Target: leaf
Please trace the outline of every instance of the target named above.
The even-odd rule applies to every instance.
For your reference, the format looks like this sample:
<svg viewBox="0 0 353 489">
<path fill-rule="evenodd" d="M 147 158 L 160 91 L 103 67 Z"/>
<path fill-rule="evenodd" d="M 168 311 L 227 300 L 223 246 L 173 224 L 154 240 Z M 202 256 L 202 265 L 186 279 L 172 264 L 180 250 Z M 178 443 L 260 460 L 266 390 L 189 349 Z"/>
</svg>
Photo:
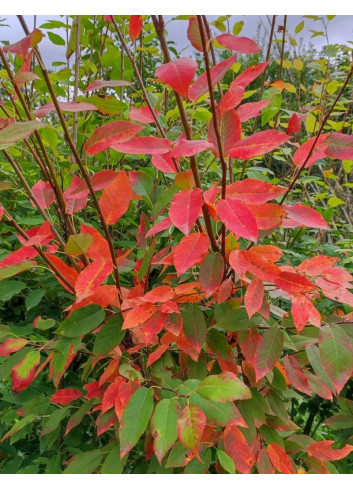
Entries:
<svg viewBox="0 0 353 489">
<path fill-rule="evenodd" d="M 29 351 L 26 355 L 18 364 L 13 367 L 11 371 L 12 383 L 12 388 L 14 392 L 20 392 L 27 388 L 35 378 L 35 372 L 36 368 L 40 361 L 40 351 Z"/>
<path fill-rule="evenodd" d="M 73 429 L 80 424 L 84 416 L 89 412 L 92 407 L 94 402 L 92 398 L 82 404 L 74 413 L 69 419 L 66 428 L 65 432 L 65 436 Z"/>
<path fill-rule="evenodd" d="M 246 103 L 237 108 L 236 112 L 241 122 L 245 122 L 254 117 L 257 117 L 261 112 L 264 109 L 270 104 L 271 100 L 262 100 L 262 101 Z"/>
<path fill-rule="evenodd" d="M 269 457 L 271 462 L 277 471 L 283 474 L 295 474 L 292 466 L 291 460 L 286 453 L 282 447 L 276 443 L 270 443 L 267 447 L 267 453 Z"/>
<path fill-rule="evenodd" d="M 254 279 L 251 283 L 247 288 L 245 293 L 244 302 L 246 310 L 250 318 L 261 309 L 264 298 L 264 285 L 262 281 L 258 279 Z"/>
<path fill-rule="evenodd" d="M 311 292 L 317 289 L 316 288 L 315 285 L 310 282 L 307 278 L 301 275 L 295 273 L 289 272 L 280 272 L 277 277 L 274 278 L 274 283 L 280 288 L 286 292 L 290 294 L 294 294 Z"/>
<path fill-rule="evenodd" d="M 28 342 L 28 340 L 20 338 L 7 338 L 0 346 L 0 356 L 7 356 L 22 349 Z"/>
<path fill-rule="evenodd" d="M 95 90 L 99 90 L 102 88 L 118 87 L 127 86 L 131 86 L 131 82 L 123 80 L 95 80 L 87 86 L 87 88 L 83 91 L 86 92 Z"/>
<path fill-rule="evenodd" d="M 327 147 L 326 152 L 327 156 L 337 159 L 346 160 L 353 160 L 353 138 L 351 135 L 339 133 L 333 133 L 328 135 L 326 141 Z"/>
<path fill-rule="evenodd" d="M 113 266 L 112 261 L 104 261 L 104 259 L 100 259 L 89 264 L 80 274 L 76 281 L 75 286 L 75 290 L 77 301 L 81 301 L 86 298 L 90 296 L 94 293 L 113 270 Z"/>
<path fill-rule="evenodd" d="M 251 393 L 247 386 L 232 372 L 225 372 L 218 375 L 210 375 L 201 381 L 199 385 L 196 389 L 196 392 L 205 399 L 223 403 L 238 400 L 248 399 L 251 398 Z"/>
<path fill-rule="evenodd" d="M 142 387 L 135 391 L 124 410 L 120 424 L 119 430 L 120 450 L 121 459 L 135 446 L 139 439 L 145 431 L 153 410 L 153 390 Z"/>
<path fill-rule="evenodd" d="M 226 428 L 224 432 L 223 439 L 225 452 L 230 456 L 234 463 L 236 470 L 244 474 L 250 474 L 251 468 L 254 462 L 250 449 L 243 434 L 236 426 L 232 426 Z"/>
<path fill-rule="evenodd" d="M 109 319 L 103 326 L 95 336 L 95 340 L 93 348 L 93 354 L 98 356 L 107 354 L 111 352 L 115 347 L 119 345 L 122 340 L 124 336 L 124 332 L 121 330 L 123 321 L 121 315 L 116 315 Z"/>
<path fill-rule="evenodd" d="M 183 329 L 186 337 L 192 344 L 199 353 L 206 339 L 206 323 L 202 312 L 198 304 L 190 303 L 184 306 L 182 310 L 183 325 Z"/>
<path fill-rule="evenodd" d="M 151 432 L 154 439 L 154 451 L 158 461 L 161 465 L 165 455 L 178 438 L 177 427 L 177 421 L 179 417 L 179 405 L 177 399 L 162 399 L 156 406 L 151 421 Z"/>
<path fill-rule="evenodd" d="M 163 153 L 165 154 L 157 155 L 152 155 L 151 161 L 154 167 L 163 172 L 168 173 L 176 173 L 177 169 L 174 163 L 172 156 L 171 157 L 169 153 Z"/>
<path fill-rule="evenodd" d="M 243 70 L 243 72 L 235 78 L 235 80 L 231 83 L 231 87 L 235 86 L 240 86 L 244 87 L 244 88 L 254 80 L 262 73 L 263 73 L 269 64 L 269 61 L 267 61 L 256 65 L 252 65 Z"/>
<path fill-rule="evenodd" d="M 85 335 L 89 333 L 102 324 L 105 314 L 101 307 L 94 304 L 83 307 L 72 312 L 72 314 L 61 323 L 60 328 L 64 336 L 71 337 L 77 337 Z"/>
<path fill-rule="evenodd" d="M 124 215 L 128 208 L 132 197 L 132 190 L 129 179 L 125 171 L 120 171 L 115 178 L 103 191 L 99 201 L 105 221 L 109 225 L 115 224 L 122 215 Z"/>
<path fill-rule="evenodd" d="M 254 216 L 259 230 L 271 230 L 281 225 L 284 219 L 285 213 L 282 207 L 276 204 L 264 203 L 266 204 L 248 204 L 249 209 L 250 209 Z"/>
<path fill-rule="evenodd" d="M 346 445 L 339 449 L 333 449 L 332 446 L 335 442 L 334 440 L 325 440 L 321 441 L 315 442 L 309 445 L 308 450 L 309 455 L 319 459 L 323 461 L 335 461 L 344 458 L 353 451 L 353 445 Z"/>
<path fill-rule="evenodd" d="M 180 139 L 174 148 L 170 153 L 170 157 L 189 157 L 197 154 L 203 151 L 213 147 L 213 144 L 208 141 L 202 140 L 194 140 Z"/>
<path fill-rule="evenodd" d="M 238 181 L 226 186 L 226 193 L 227 197 L 234 198 L 248 204 L 262 204 L 277 198 L 286 192 L 285 188 L 276 186 L 262 180 L 247 178 L 247 179 Z"/>
<path fill-rule="evenodd" d="M 148 303 L 144 303 L 128 311 L 124 318 L 124 322 L 121 330 L 132 329 L 142 324 L 152 317 L 152 315 L 156 312 L 156 308 L 154 304 Z"/>
<path fill-rule="evenodd" d="M 190 58 L 183 57 L 174 61 L 164 64 L 157 69 L 155 76 L 161 80 L 165 84 L 169 86 L 179 94 L 188 99 L 188 90 L 197 69 L 197 63 Z"/>
<path fill-rule="evenodd" d="M 244 37 L 238 37 L 234 35 L 230 34 L 223 34 L 216 37 L 217 42 L 221 45 L 230 50 L 233 50 L 241 53 L 248 54 L 253 54 L 261 51 L 260 49 L 254 41 L 248 38 Z"/>
<path fill-rule="evenodd" d="M 62 102 L 58 101 L 58 104 L 62 112 L 66 112 L 75 113 L 87 111 L 93 111 L 97 110 L 96 106 L 92 104 L 85 102 Z M 34 110 L 35 116 L 40 119 L 44 117 L 50 113 L 56 111 L 55 104 L 51 102 L 42 106 L 38 109 Z"/>
<path fill-rule="evenodd" d="M 289 120 L 288 125 L 286 132 L 288 134 L 296 133 L 300 131 L 301 129 L 301 120 L 296 113 L 293 113 L 293 114 Z"/>
<path fill-rule="evenodd" d="M 39 29 L 35 29 L 24 38 L 17 42 L 13 44 L 4 47 L 3 49 L 4 53 L 10 52 L 16 54 L 22 58 L 26 58 L 28 50 L 36 46 L 40 42 L 44 35 Z"/>
<path fill-rule="evenodd" d="M 69 462 L 68 467 L 62 472 L 65 474 L 90 474 L 94 472 L 100 464 L 103 458 L 103 453 L 99 450 L 90 450 L 92 451 L 87 451 L 74 456 Z"/>
<path fill-rule="evenodd" d="M 209 297 L 214 294 L 221 284 L 224 272 L 224 260 L 221 254 L 217 252 L 209 252 L 206 256 L 202 263 L 200 267 L 199 278 L 200 285 L 202 289 L 205 293 L 205 297 Z"/>
<path fill-rule="evenodd" d="M 31 414 L 26 416 L 18 421 L 16 421 L 13 427 L 1 438 L 0 442 L 3 443 L 8 438 L 9 438 L 17 433 L 29 424 L 30 424 L 35 420 L 36 416 Z"/>
<path fill-rule="evenodd" d="M 319 212 L 312 208 L 298 203 L 293 205 L 285 205 L 284 208 L 287 213 L 288 217 L 292 219 L 300 225 L 322 229 L 330 229 L 328 225 L 323 217 Z"/>
<path fill-rule="evenodd" d="M 126 462 L 127 456 L 121 459 L 120 458 L 120 447 L 118 443 L 114 443 L 113 447 L 105 459 L 104 463 L 102 464 L 101 471 L 102 474 L 120 474 L 123 472 L 124 466 Z"/>
<path fill-rule="evenodd" d="M 71 285 L 74 290 L 76 281 L 79 275 L 76 269 L 70 267 L 59 258 L 47 252 L 43 252 L 47 260 L 54 265 L 63 276 Z M 72 290 L 63 282 L 55 275 L 57 279 L 65 289 L 72 293 Z"/>
<path fill-rule="evenodd" d="M 303 392 L 311 397 L 311 391 L 309 383 L 304 371 L 298 361 L 294 356 L 288 356 L 288 355 L 283 358 L 283 364 L 286 373 L 292 386 L 302 392 Z"/>
<path fill-rule="evenodd" d="M 140 35 L 142 30 L 143 24 L 141 15 L 132 15 L 130 16 L 129 27 L 129 34 L 131 41 L 135 41 Z"/>
<path fill-rule="evenodd" d="M 319 350 L 322 364 L 329 378 L 336 388 L 338 395 L 350 377 L 353 369 L 353 357 L 351 340 L 341 326 L 334 324 L 328 325 L 328 324 L 321 327 L 319 333 Z"/>
<path fill-rule="evenodd" d="M 136 134 L 142 130 L 144 126 L 134 123 L 128 121 L 118 120 L 99 127 L 94 132 L 84 145 L 85 152 L 90 155 L 96 154 L 112 146 L 112 145 L 128 141 L 133 138 Z"/>
<path fill-rule="evenodd" d="M 222 117 L 218 112 L 217 115 L 217 123 L 224 157 L 228 157 L 230 150 L 241 138 L 242 133 L 241 122 L 236 112 L 232 110 L 228 110 Z M 215 146 L 211 150 L 215 157 L 219 157 L 219 152 L 218 143 L 214 127 L 214 121 L 213 116 L 209 123 L 208 130 L 208 140 Z"/>
<path fill-rule="evenodd" d="M 284 340 L 284 336 L 283 332 L 280 328 L 272 327 L 266 330 L 262 336 L 256 350 L 254 358 L 254 365 L 256 373 L 256 382 L 257 382 L 273 369 L 280 358 L 282 351 Z"/>
<path fill-rule="evenodd" d="M 26 284 L 24 282 L 17 280 L 11 280 L 4 282 L 0 283 L 0 301 L 4 302 L 9 300 L 14 296 L 18 294 L 25 288 L 26 288 Z"/>
<path fill-rule="evenodd" d="M 181 412 L 179 417 L 177 421 L 177 430 L 179 439 L 183 445 L 193 451 L 193 452 L 199 459 L 198 450 L 198 446 L 201 440 L 203 432 L 205 428 L 206 424 L 206 417 L 202 410 L 197 406 L 188 404 Z"/>
<path fill-rule="evenodd" d="M 162 302 L 166 302 L 172 300 L 175 294 L 173 289 L 170 286 L 164 285 L 160 286 L 158 286 L 154 288 L 150 291 L 145 294 L 143 298 L 144 301 L 153 303 Z"/>
<path fill-rule="evenodd" d="M 150 136 L 143 136 L 139 137 L 134 137 L 128 141 L 115 143 L 110 146 L 117 151 L 122 153 L 133 154 L 150 154 L 154 155 L 167 153 L 171 147 L 171 143 L 168 139 Z"/>
<path fill-rule="evenodd" d="M 200 213 L 203 203 L 202 191 L 198 188 L 191 190 L 185 190 L 180 192 L 175 195 L 170 205 L 169 214 L 171 221 L 181 232 L 187 236 L 189 235 Z"/>
<path fill-rule="evenodd" d="M 227 471 L 230 474 L 235 474 L 235 467 L 234 463 L 232 459 L 227 453 L 222 450 L 217 449 L 217 456 L 220 463 L 223 469 Z"/>
<path fill-rule="evenodd" d="M 39 180 L 31 189 L 34 196 L 37 200 L 39 204 L 43 209 L 47 209 L 55 200 L 55 195 L 51 185 L 47 182 L 45 182 L 41 180 Z"/>
<path fill-rule="evenodd" d="M 213 67 L 211 68 L 210 72 L 212 87 L 222 80 L 222 79 L 230 68 L 236 63 L 237 56 L 235 55 L 222 61 Z M 209 89 L 207 77 L 207 73 L 205 72 L 198 78 L 190 88 L 188 93 L 189 99 L 193 101 L 197 101 L 200 97 L 209 91 Z"/>
<path fill-rule="evenodd" d="M 82 391 L 78 390 L 79 389 L 68 388 L 64 388 L 59 390 L 51 396 L 50 401 L 52 403 L 63 405 L 69 404 L 70 403 L 78 399 L 82 396 Z"/>
<path fill-rule="evenodd" d="M 282 132 L 272 129 L 259 132 L 245 138 L 236 143 L 230 151 L 230 156 L 237 159 L 244 160 L 264 155 L 274 150 L 289 140 L 289 136 Z"/>
<path fill-rule="evenodd" d="M 187 32 L 187 37 L 189 40 L 192 46 L 197 50 L 201 52 L 203 52 L 203 47 L 202 42 L 198 21 L 196 16 L 193 16 L 189 18 L 189 20 Z M 207 51 L 211 48 L 208 46 Z"/>
<path fill-rule="evenodd" d="M 143 105 L 145 106 L 136 107 L 132 107 L 130 110 L 129 115 L 130 119 L 144 124 L 149 123 L 154 123 L 155 119 L 148 105 Z M 153 109 L 154 112 L 157 117 L 159 116 L 159 112 L 155 109 Z"/>
<path fill-rule="evenodd" d="M 174 257 L 173 262 L 179 276 L 192 267 L 201 263 L 209 248 L 209 239 L 206 234 L 202 233 L 193 233 L 188 236 L 184 236 L 181 240 L 179 244 L 174 248 Z"/>
<path fill-rule="evenodd" d="M 304 260 L 297 268 L 298 271 L 307 275 L 313 277 L 320 275 L 327 269 L 332 267 L 338 262 L 338 257 L 332 257 L 321 255 L 320 255 Z"/>
<path fill-rule="evenodd" d="M 14 122 L 10 124 L 6 127 L 0 131 L 0 149 L 7 148 L 5 147 L 10 146 L 14 143 L 22 140 L 27 138 L 32 135 L 33 132 L 42 127 L 45 127 L 45 124 L 39 121 L 31 120 L 32 121 L 20 122 Z"/>
<path fill-rule="evenodd" d="M 220 111 L 220 115 L 222 116 L 228 111 L 234 108 L 241 103 L 245 89 L 243 87 L 235 86 L 231 89 L 228 89 L 219 102 L 218 107 Z"/>
<path fill-rule="evenodd" d="M 221 199 L 217 204 L 217 212 L 221 220 L 230 231 L 234 233 L 236 237 L 241 237 L 256 242 L 258 238 L 258 230 L 256 221 L 250 209 L 243 203 L 238 200 L 229 198 L 225 199 Z"/>
<path fill-rule="evenodd" d="M 93 242 L 93 238 L 90 234 L 84 233 L 80 233 L 78 234 L 70 235 L 68 241 L 65 246 L 65 251 L 68 255 L 77 256 L 85 254 Z"/>
<path fill-rule="evenodd" d="M 309 159 L 305 164 L 305 168 L 309 168 L 318 160 L 326 157 L 326 153 L 327 147 L 326 140 L 329 134 L 321 134 L 316 141 L 316 136 L 310 138 L 294 153 L 292 161 L 297 167 L 302 167 L 304 163 L 307 159 L 315 141 L 317 142 L 313 150 Z"/>
</svg>

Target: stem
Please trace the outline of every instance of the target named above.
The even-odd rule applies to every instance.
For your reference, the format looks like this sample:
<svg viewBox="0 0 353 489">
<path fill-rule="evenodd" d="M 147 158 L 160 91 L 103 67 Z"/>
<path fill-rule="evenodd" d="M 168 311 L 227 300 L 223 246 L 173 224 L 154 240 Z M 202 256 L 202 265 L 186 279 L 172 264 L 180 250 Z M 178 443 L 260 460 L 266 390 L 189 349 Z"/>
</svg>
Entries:
<svg viewBox="0 0 353 489">
<path fill-rule="evenodd" d="M 164 32 L 164 21 L 163 16 L 155 17 L 157 16 L 152 16 L 152 17 L 156 32 L 159 38 L 165 61 L 167 63 L 171 61 L 169 51 Z M 191 140 L 191 130 L 188 122 L 186 112 L 181 97 L 178 93 L 174 92 L 180 115 L 186 138 L 186 139 Z M 217 243 L 213 231 L 206 203 L 204 202 L 202 209 L 204 219 L 207 232 L 210 239 L 213 251 L 218 251 Z M 190 165 L 193 175 L 196 187 L 202 189 L 198 168 L 195 157 L 191 155 L 190 160 Z"/>
<path fill-rule="evenodd" d="M 76 38 L 75 61 L 75 68 L 74 87 L 74 91 L 73 98 L 74 102 L 77 102 L 78 92 L 79 71 L 80 59 L 80 36 L 81 16 L 77 14 L 76 21 Z M 73 119 L 73 141 L 76 147 L 77 145 L 77 141 L 78 119 L 78 114 L 74 112 Z"/>
</svg>

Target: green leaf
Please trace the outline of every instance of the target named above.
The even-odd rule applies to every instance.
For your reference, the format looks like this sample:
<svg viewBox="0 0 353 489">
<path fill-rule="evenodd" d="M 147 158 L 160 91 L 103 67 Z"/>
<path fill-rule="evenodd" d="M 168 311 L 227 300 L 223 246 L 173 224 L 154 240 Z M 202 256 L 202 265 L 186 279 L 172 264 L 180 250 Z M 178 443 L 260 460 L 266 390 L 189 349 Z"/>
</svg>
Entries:
<svg viewBox="0 0 353 489">
<path fill-rule="evenodd" d="M 93 304 L 94 305 L 89 305 L 76 310 L 65 320 L 61 324 L 59 328 L 59 332 L 69 337 L 76 337 L 85 335 L 89 333 L 96 328 L 103 322 L 105 315 L 104 311 L 102 310 L 100 306 Z"/>
<path fill-rule="evenodd" d="M 13 280 L 8 280 L 10 281 L 2 282 L 0 284 L 0 301 L 4 301 L 4 302 L 9 300 L 15 295 L 20 293 L 26 286 L 25 282 Z"/>
<path fill-rule="evenodd" d="M 80 255 L 85 254 L 91 245 L 93 241 L 93 236 L 87 233 L 78 233 L 80 234 L 70 235 L 68 241 L 65 246 L 65 252 L 70 255 L 76 256 Z"/>
<path fill-rule="evenodd" d="M 254 360 L 256 375 L 256 380 L 258 381 L 274 368 L 275 364 L 280 358 L 282 351 L 284 340 L 284 336 L 283 332 L 280 328 L 272 327 L 265 331 L 256 349 Z"/>
<path fill-rule="evenodd" d="M 42 122 L 37 120 L 30 120 L 32 121 L 20 122 L 15 122 L 9 125 L 0 131 L 0 149 L 3 149 L 11 145 L 28 137 L 36 130 L 46 125 Z"/>
<path fill-rule="evenodd" d="M 349 337 L 341 326 L 334 324 L 322 326 L 319 331 L 319 348 L 322 364 L 327 374 L 332 382 L 335 385 L 338 395 L 350 377 L 353 369 L 353 350 L 350 338 Z"/>
<path fill-rule="evenodd" d="M 181 412 L 177 422 L 177 427 L 179 439 L 185 447 L 190 449 L 195 452 L 197 452 L 198 446 L 202 436 L 204 429 L 206 425 L 206 417 L 202 410 L 197 406 L 188 404 Z"/>
<path fill-rule="evenodd" d="M 26 296 L 25 300 L 25 304 L 27 311 L 34 307 L 38 305 L 44 296 L 46 292 L 42 289 L 37 289 L 32 291 Z"/>
<path fill-rule="evenodd" d="M 123 320 L 122 316 L 119 314 L 108 320 L 96 335 L 93 350 L 94 355 L 98 356 L 107 354 L 111 352 L 116 346 L 120 344 L 125 335 L 126 331 L 121 331 Z"/>
<path fill-rule="evenodd" d="M 295 28 L 295 32 L 296 34 L 300 33 L 303 29 L 304 27 L 304 23 L 305 25 L 304 21 L 301 21 Z"/>
<path fill-rule="evenodd" d="M 202 380 L 198 387 L 196 388 L 196 392 L 205 399 L 223 403 L 238 400 L 248 399 L 251 398 L 251 393 L 247 386 L 232 372 L 225 372 L 218 375 L 211 375 Z"/>
<path fill-rule="evenodd" d="M 262 318 L 254 316 L 250 320 L 245 308 L 239 309 L 239 305 L 234 301 L 231 300 L 224 303 L 220 304 L 215 307 L 215 317 L 217 321 L 214 327 L 218 329 L 222 329 L 226 331 L 243 331 L 247 329 L 260 323 Z"/>
<path fill-rule="evenodd" d="M 239 412 L 236 409 L 234 403 L 221 403 L 211 400 L 207 400 L 202 397 L 196 392 L 192 392 L 190 396 L 190 403 L 191 403 L 201 408 L 205 415 L 206 415 L 207 421 L 218 426 L 225 427 L 231 424 L 235 420 L 240 418 Z"/>
<path fill-rule="evenodd" d="M 153 390 L 142 387 L 135 391 L 130 399 L 123 413 L 120 425 L 119 434 L 121 458 L 123 457 L 135 446 L 139 439 L 145 431 L 153 410 Z"/>
<path fill-rule="evenodd" d="M 212 295 L 217 289 L 220 285 L 223 277 L 224 271 L 224 262 L 223 258 L 221 254 L 217 252 L 209 252 L 206 256 L 200 267 L 199 277 L 199 281 L 206 298 Z"/>
<path fill-rule="evenodd" d="M 174 444 L 177 439 L 177 421 L 179 416 L 178 405 L 178 401 L 175 399 L 163 399 L 157 404 L 151 420 L 151 430 L 154 440 L 154 451 L 159 462 L 161 464 L 164 457 L 167 452 Z"/>
<path fill-rule="evenodd" d="M 127 459 L 127 455 L 120 460 L 120 447 L 118 443 L 114 443 L 110 451 L 106 457 L 102 465 L 101 472 L 103 474 L 121 474 L 124 468 Z"/>
<path fill-rule="evenodd" d="M 238 36 L 242 30 L 244 25 L 244 21 L 238 21 L 240 22 L 236 22 L 233 27 L 233 35 Z"/>
<path fill-rule="evenodd" d="M 26 261 L 19 264 L 10 265 L 2 268 L 0 270 L 0 280 L 2 280 L 11 277 L 31 268 L 33 268 L 37 265 L 32 262 L 31 262 Z"/>
<path fill-rule="evenodd" d="M 93 450 L 91 451 L 84 452 L 74 456 L 71 460 L 69 464 L 63 473 L 66 474 L 89 474 L 93 473 L 100 463 L 103 457 L 102 451 L 98 450 Z"/>
<path fill-rule="evenodd" d="M 45 418 L 42 431 L 41 436 L 42 437 L 54 431 L 65 417 L 70 409 L 71 409 L 71 406 L 66 406 L 66 407 L 55 410 L 50 416 L 49 418 Z"/>
<path fill-rule="evenodd" d="M 12 428 L 1 438 L 1 443 L 2 443 L 8 438 L 17 433 L 23 428 L 29 424 L 33 422 L 36 416 L 31 414 L 26 416 L 20 420 L 16 422 Z"/>
<path fill-rule="evenodd" d="M 60 36 L 52 32 L 48 32 L 47 34 L 49 38 L 53 44 L 58 45 L 64 46 L 65 44 L 65 40 Z"/>
<path fill-rule="evenodd" d="M 261 125 L 263 126 L 272 120 L 279 111 L 281 107 L 282 103 L 282 95 L 277 89 L 273 88 L 266 90 L 263 96 L 263 99 L 266 100 L 270 99 L 271 101 L 267 107 L 263 109 L 261 116 Z"/>
<path fill-rule="evenodd" d="M 196 350 L 200 351 L 206 339 L 206 323 L 202 312 L 199 305 L 193 303 L 189 303 L 184 306 L 182 310 L 183 328 L 186 338 L 192 343 Z"/>
<path fill-rule="evenodd" d="M 222 450 L 217 449 L 217 456 L 221 465 L 225 471 L 226 470 L 229 474 L 235 474 L 235 466 L 233 460 L 227 453 Z"/>
</svg>

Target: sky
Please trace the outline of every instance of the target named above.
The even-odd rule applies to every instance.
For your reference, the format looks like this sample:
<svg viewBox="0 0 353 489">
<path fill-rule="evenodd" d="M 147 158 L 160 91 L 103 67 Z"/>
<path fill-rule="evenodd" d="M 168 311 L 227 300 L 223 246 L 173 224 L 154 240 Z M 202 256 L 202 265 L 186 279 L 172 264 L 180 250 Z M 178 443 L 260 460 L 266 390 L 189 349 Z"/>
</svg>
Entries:
<svg viewBox="0 0 353 489">
<path fill-rule="evenodd" d="M 353 48 L 353 15 L 341 15 L 336 17 L 328 23 L 328 35 L 330 44 L 347 44 Z M 294 35 L 295 28 L 303 19 L 305 23 L 304 29 L 297 35 L 297 39 L 302 38 L 305 44 L 311 42 L 315 48 L 319 49 L 327 43 L 324 36 L 315 37 L 311 39 L 312 34 L 311 30 L 323 31 L 321 22 L 305 18 L 299 15 L 289 15 L 287 22 L 287 29 L 290 35 Z M 164 16 L 167 23 L 168 39 L 175 41 L 179 52 L 183 49 L 183 56 L 192 54 L 192 48 L 190 48 L 186 35 L 188 22 L 184 20 L 169 22 L 173 16 Z M 244 21 L 244 26 L 240 35 L 252 38 L 256 37 L 256 30 L 259 23 L 262 25 L 263 32 L 269 32 L 271 16 L 259 15 L 232 15 L 230 21 L 231 29 L 235 22 Z M 0 26 L 0 41 L 7 40 L 13 43 L 24 37 L 22 29 L 16 16 L 1 16 L 0 12 L 0 18 L 5 20 L 0 24 L 8 24 Z M 50 69 L 52 61 L 65 61 L 65 46 L 61 46 L 53 45 L 46 36 L 42 41 L 40 45 L 40 49 L 45 62 Z M 36 25 L 39 27 L 50 19 L 57 19 L 65 22 L 65 16 L 42 15 L 38 15 L 36 19 Z M 29 29 L 33 29 L 34 16 L 26 15 L 25 18 Z M 277 16 L 276 23 L 276 32 L 278 26 L 283 24 L 283 16 Z M 56 33 L 65 38 L 65 30 L 53 30 L 52 32 Z M 209 21 L 215 20 L 218 16 L 210 15 L 208 16 Z M 215 34 L 219 33 L 215 28 L 211 26 Z"/>
</svg>

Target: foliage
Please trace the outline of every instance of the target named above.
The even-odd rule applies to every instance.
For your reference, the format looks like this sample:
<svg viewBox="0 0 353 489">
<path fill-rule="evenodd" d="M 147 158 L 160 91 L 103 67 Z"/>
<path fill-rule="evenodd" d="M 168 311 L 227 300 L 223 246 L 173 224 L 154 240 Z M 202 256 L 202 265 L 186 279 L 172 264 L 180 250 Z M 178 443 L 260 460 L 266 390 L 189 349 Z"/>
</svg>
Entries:
<svg viewBox="0 0 353 489">
<path fill-rule="evenodd" d="M 350 49 L 328 43 L 322 56 L 298 54 L 296 40 L 305 23 L 298 25 L 292 35 L 281 25 L 282 43 L 270 39 L 261 48 L 252 40 L 241 36 L 242 21 L 229 30 L 229 16 L 219 17 L 210 27 L 205 16 L 188 17 L 188 41 L 198 53 L 195 57 L 179 56 L 173 44 L 167 42 L 163 16 L 73 16 L 65 21 L 50 21 L 30 33 L 21 17 L 26 38 L 0 48 L 2 85 L 0 130 L 1 168 L 0 345 L 0 465 L 2 473 L 352 473 L 353 425 L 352 251 L 351 171 L 353 158 Z M 48 72 L 40 54 L 40 43 L 45 33 L 53 44 L 66 45 L 68 64 L 56 61 Z M 52 30 L 59 28 L 67 30 L 68 42 Z M 331 16 L 314 18 L 326 28 Z"/>
</svg>

